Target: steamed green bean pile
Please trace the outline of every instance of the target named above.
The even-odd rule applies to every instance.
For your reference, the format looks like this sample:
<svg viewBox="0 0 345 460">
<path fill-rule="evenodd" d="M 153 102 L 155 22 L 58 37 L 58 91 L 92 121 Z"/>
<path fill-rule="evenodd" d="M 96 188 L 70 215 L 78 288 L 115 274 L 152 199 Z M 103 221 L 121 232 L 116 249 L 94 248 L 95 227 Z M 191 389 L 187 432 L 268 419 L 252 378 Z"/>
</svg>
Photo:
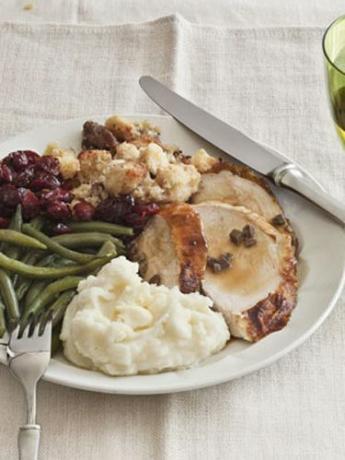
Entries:
<svg viewBox="0 0 345 460">
<path fill-rule="evenodd" d="M 118 255 L 125 253 L 125 246 L 120 237 L 134 235 L 131 228 L 103 222 L 74 222 L 69 224 L 71 233 L 50 237 L 44 231 L 45 221 L 41 218 L 35 218 L 29 223 L 23 223 L 20 204 L 12 218 L 8 229 L 0 229 L 0 338 L 7 331 L 13 330 L 19 323 L 23 327 L 32 318 L 53 318 L 53 325 L 55 329 L 60 327 L 65 310 L 75 294 L 78 285 L 84 276 L 97 273 L 102 266 Z"/>
</svg>

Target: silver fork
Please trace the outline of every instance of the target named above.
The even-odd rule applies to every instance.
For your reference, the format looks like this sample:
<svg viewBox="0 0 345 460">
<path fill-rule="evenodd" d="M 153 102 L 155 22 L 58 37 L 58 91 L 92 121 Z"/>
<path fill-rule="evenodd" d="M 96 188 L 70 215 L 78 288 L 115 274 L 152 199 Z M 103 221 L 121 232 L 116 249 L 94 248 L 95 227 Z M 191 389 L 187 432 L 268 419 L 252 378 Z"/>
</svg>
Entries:
<svg viewBox="0 0 345 460">
<path fill-rule="evenodd" d="M 40 323 L 27 325 L 22 334 L 19 325 L 10 335 L 7 351 L 9 368 L 13 374 L 21 383 L 25 394 L 27 406 L 27 424 L 20 427 L 18 438 L 19 460 L 37 460 L 38 456 L 40 433 L 40 426 L 36 424 L 36 386 L 38 381 L 44 373 L 49 363 L 50 357 L 52 322 L 48 321 L 45 325 L 43 332 L 42 331 L 44 325 Z"/>
</svg>

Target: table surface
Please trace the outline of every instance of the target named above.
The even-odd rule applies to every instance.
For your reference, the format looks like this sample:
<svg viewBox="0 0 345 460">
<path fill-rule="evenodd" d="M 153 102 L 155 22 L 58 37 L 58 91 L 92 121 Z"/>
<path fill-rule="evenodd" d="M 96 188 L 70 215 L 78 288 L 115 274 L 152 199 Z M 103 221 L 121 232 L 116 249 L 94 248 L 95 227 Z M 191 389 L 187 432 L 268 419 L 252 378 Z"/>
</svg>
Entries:
<svg viewBox="0 0 345 460">
<path fill-rule="evenodd" d="M 140 0 L 97 0 L 97 3 L 93 0 L 29 0 L 0 0 L 0 18 L 4 21 L 41 22 L 103 24 L 116 24 L 146 21 L 178 12 L 188 20 L 194 23 L 220 25 L 233 27 L 294 26 L 325 26 L 338 16 L 344 14 L 344 2 L 340 0 L 290 0 L 283 2 L 271 0 L 215 0 L 211 2 L 203 0 L 148 0 L 144 3 Z"/>
<path fill-rule="evenodd" d="M 200 458 L 215 459 L 234 458 L 242 460 L 252 459 L 345 459 L 345 311 L 345 300 L 343 295 L 335 310 L 323 326 L 302 346 L 271 366 L 239 380 L 208 389 L 180 394 L 145 397 L 130 397 L 87 393 L 42 382 L 39 388 L 38 407 L 39 421 L 44 427 L 42 439 L 42 457 L 50 460 L 79 459 L 145 459 L 192 460 Z M 138 0 L 78 0 L 55 0 L 17 1 L 0 0 L 0 21 L 13 23 L 114 24 L 139 23 L 177 12 L 191 23 L 204 24 L 236 29 L 258 29 L 252 36 L 253 43 L 274 40 L 274 35 L 265 35 L 264 29 L 293 30 L 294 36 L 313 34 L 316 40 L 320 39 L 323 28 L 336 17 L 345 12 L 343 0 L 292 0 L 288 2 L 245 0 L 186 1 Z M 317 155 L 313 156 L 313 144 L 308 132 L 298 131 L 301 149 L 305 149 L 305 164 L 327 188 L 340 198 L 344 198 L 345 167 L 336 138 L 328 125 L 329 119 L 325 117 L 322 132 L 310 121 L 310 132 L 318 136 Z M 23 422 L 24 404 L 19 386 L 8 374 L 7 369 L 0 368 L 0 409 L 3 419 L 0 429 L 0 459 L 16 458 L 16 427 Z M 287 125 L 295 126 L 293 117 L 306 117 L 306 112 L 296 110 L 296 101 L 289 103 L 288 94 L 282 103 L 283 114 L 272 108 L 275 118 L 274 130 L 270 131 L 268 125 L 271 113 L 260 112 L 257 119 L 248 111 L 240 115 L 241 100 L 234 95 L 234 109 L 251 133 L 266 135 L 274 145 L 292 156 L 298 156 L 293 139 L 284 139 L 284 126 L 279 125 L 279 115 Z M 15 108 L 10 111 L 4 99 L 0 99 L 0 122 L 3 126 L 2 131 L 13 134 L 18 130 L 35 124 L 23 101 L 22 110 Z M 322 149 L 331 146 L 338 166 L 324 166 L 329 154 Z M 25 44 L 24 28 L 16 30 L 16 42 Z M 301 68 L 292 76 L 298 85 L 303 76 Z M 9 75 L 4 73 L 0 62 L 2 84 L 8 85 Z M 57 119 L 67 117 L 62 109 L 57 115 Z M 35 114 L 40 117 L 39 107 L 35 106 Z M 251 91 L 248 85 L 242 95 Z M 256 82 L 256 89 L 260 90 L 260 82 Z M 142 101 L 140 107 L 147 108 Z M 303 107 L 307 110 L 308 100 Z M 309 47 L 307 37 L 304 42 Z M 328 139 L 322 144 L 323 137 Z"/>
</svg>

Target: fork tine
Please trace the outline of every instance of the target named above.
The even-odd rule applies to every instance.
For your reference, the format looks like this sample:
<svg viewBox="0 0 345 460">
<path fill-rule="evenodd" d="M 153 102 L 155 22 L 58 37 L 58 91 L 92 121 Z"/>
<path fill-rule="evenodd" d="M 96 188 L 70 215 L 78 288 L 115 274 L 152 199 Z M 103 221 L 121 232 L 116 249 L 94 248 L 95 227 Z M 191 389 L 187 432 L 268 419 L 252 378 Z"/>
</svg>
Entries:
<svg viewBox="0 0 345 460">
<path fill-rule="evenodd" d="M 17 338 L 21 329 L 21 326 L 19 322 L 16 327 L 10 332 L 10 337 L 13 338 Z"/>
<path fill-rule="evenodd" d="M 42 315 L 40 323 L 41 323 L 41 326 L 42 334 L 45 328 L 45 326 L 48 321 L 48 313 L 46 310 Z"/>
<path fill-rule="evenodd" d="M 40 320 L 42 318 L 38 317 L 34 323 L 35 325 L 32 331 L 32 337 L 38 337 L 40 334 L 40 329 L 41 325 Z"/>
<path fill-rule="evenodd" d="M 28 320 L 25 321 L 21 320 L 18 325 L 19 326 L 18 337 L 19 339 L 23 334 L 25 329 L 28 324 Z"/>
<path fill-rule="evenodd" d="M 53 316 L 51 311 L 46 311 L 42 316 L 40 330 L 40 335 L 44 335 L 45 331 L 46 333 L 47 328 L 51 327 L 52 320 L 52 316 Z"/>
<path fill-rule="evenodd" d="M 26 338 L 29 337 L 30 333 L 30 328 L 32 327 L 32 323 L 34 318 L 34 314 L 30 314 L 26 322 L 20 324 L 20 329 L 17 337 L 18 339 L 22 338 Z"/>
<path fill-rule="evenodd" d="M 34 328 L 32 334 L 33 337 L 41 335 L 39 333 L 40 327 L 44 314 L 43 312 L 39 314 L 35 317 L 34 326 Z"/>
<path fill-rule="evenodd" d="M 36 324 L 36 318 L 33 316 L 31 320 L 28 328 L 28 332 L 27 336 L 29 337 L 33 336 L 35 330 Z"/>
<path fill-rule="evenodd" d="M 43 332 L 43 336 L 48 335 L 50 335 L 51 337 L 52 331 L 52 318 L 51 320 L 50 315 L 48 315 L 48 320 L 45 324 L 44 330 Z"/>
</svg>

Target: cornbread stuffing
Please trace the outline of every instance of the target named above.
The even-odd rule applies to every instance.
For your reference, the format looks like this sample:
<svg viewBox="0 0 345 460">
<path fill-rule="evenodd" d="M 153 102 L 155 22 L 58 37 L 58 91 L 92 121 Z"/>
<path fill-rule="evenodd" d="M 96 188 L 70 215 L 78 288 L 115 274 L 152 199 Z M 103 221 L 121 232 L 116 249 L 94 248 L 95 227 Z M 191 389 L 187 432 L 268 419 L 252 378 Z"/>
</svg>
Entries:
<svg viewBox="0 0 345 460">
<path fill-rule="evenodd" d="M 54 157 L 59 160 L 60 166 L 60 170 L 62 175 L 64 179 L 70 179 L 74 177 L 80 170 L 80 163 L 75 153 L 72 149 L 66 149 L 60 148 L 57 144 L 51 143 L 53 144 L 48 144 L 45 150 L 44 155 L 50 155 Z"/>
<path fill-rule="evenodd" d="M 105 177 L 105 171 L 108 166 L 112 163 L 112 156 L 110 152 L 105 150 L 87 150 L 80 153 L 78 157 L 80 165 L 80 170 L 78 176 L 81 183 L 104 183 Z"/>
<path fill-rule="evenodd" d="M 183 155 L 176 146 L 163 145 L 159 137 L 159 129 L 147 122 L 138 122 L 134 123 L 118 116 L 112 116 L 106 120 L 105 126 L 90 122 L 84 123 L 84 130 L 93 126 L 95 130 L 93 142 L 103 146 L 103 135 L 109 137 L 109 130 L 116 138 L 117 143 L 115 150 L 85 149 L 77 156 L 73 150 L 63 149 L 54 143 L 47 147 L 45 154 L 53 156 L 59 160 L 64 179 L 75 179 L 76 184 L 72 191 L 74 198 L 72 206 L 79 201 L 86 201 L 95 206 L 106 198 L 131 193 L 135 199 L 145 202 L 153 201 L 163 203 L 175 201 L 187 201 L 198 189 L 202 173 L 210 170 L 217 160 L 213 158 L 203 149 L 198 150 L 192 158 Z M 85 131 L 82 138 L 85 139 Z"/>
<path fill-rule="evenodd" d="M 192 157 L 191 160 L 192 163 L 195 167 L 200 173 L 205 173 L 211 169 L 217 162 L 218 164 L 218 159 L 215 158 L 211 156 L 203 149 L 198 149 Z"/>
</svg>

